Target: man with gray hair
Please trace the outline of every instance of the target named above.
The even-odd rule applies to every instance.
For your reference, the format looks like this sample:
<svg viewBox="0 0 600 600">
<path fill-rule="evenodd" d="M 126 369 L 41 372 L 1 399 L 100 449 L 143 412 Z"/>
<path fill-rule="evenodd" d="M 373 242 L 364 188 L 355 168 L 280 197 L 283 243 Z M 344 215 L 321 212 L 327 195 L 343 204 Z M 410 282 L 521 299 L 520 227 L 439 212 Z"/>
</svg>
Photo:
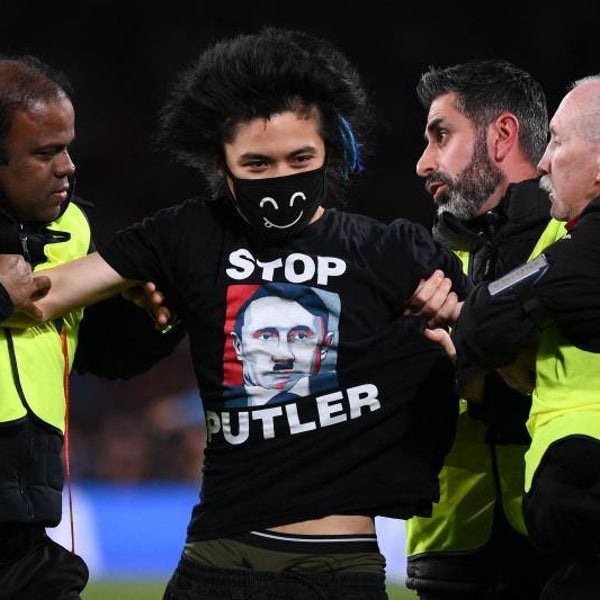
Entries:
<svg viewBox="0 0 600 600">
<path fill-rule="evenodd" d="M 522 267 L 492 285 L 479 284 L 465 303 L 455 331 L 455 339 L 460 363 L 466 360 L 485 367 L 503 367 L 525 349 L 535 344 L 534 365 L 527 365 L 521 380 L 530 372 L 535 372 L 532 406 L 527 425 L 533 441 L 526 455 L 524 513 L 529 534 L 540 552 L 559 561 L 559 568 L 548 581 L 541 595 L 541 600 L 597 599 L 600 588 L 600 305 L 598 298 L 600 281 L 600 74 L 577 80 L 561 102 L 550 123 L 550 141 L 538 166 L 542 178 L 540 185 L 550 193 L 552 216 L 566 222 L 567 235 L 544 251 L 546 263 L 537 273 L 533 265 Z"/>
</svg>

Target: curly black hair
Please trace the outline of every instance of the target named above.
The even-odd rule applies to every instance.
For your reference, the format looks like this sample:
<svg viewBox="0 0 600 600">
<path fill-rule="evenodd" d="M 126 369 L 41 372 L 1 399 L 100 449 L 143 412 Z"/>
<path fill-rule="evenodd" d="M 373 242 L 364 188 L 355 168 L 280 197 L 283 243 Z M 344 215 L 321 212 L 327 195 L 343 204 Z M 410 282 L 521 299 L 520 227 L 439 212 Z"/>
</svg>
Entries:
<svg viewBox="0 0 600 600">
<path fill-rule="evenodd" d="M 331 191 L 338 197 L 351 173 L 361 170 L 360 160 L 368 153 L 364 138 L 373 124 L 372 108 L 357 72 L 344 55 L 329 42 L 298 31 L 265 27 L 256 34 L 242 34 L 218 42 L 204 52 L 192 66 L 181 73 L 160 113 L 160 130 L 157 140 L 181 162 L 200 170 L 212 185 L 215 195 L 219 192 L 218 166 L 224 161 L 224 144 L 234 138 L 237 125 L 256 118 L 268 118 L 275 114 L 291 110 L 305 115 L 317 108 L 327 153 L 326 166 Z"/>
</svg>

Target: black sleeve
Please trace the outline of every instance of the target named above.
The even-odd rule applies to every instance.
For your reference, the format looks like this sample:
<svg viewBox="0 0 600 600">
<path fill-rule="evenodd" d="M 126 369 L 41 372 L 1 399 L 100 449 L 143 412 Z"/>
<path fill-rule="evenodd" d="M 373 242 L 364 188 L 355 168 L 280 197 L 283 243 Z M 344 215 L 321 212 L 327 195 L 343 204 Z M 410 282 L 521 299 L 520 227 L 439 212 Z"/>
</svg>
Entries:
<svg viewBox="0 0 600 600">
<path fill-rule="evenodd" d="M 459 365 L 468 360 L 486 369 L 509 365 L 521 350 L 538 340 L 544 319 L 550 319 L 557 325 L 568 342 L 586 351 L 600 352 L 600 254 L 597 243 L 600 232 L 600 210 L 583 213 L 581 219 L 567 237 L 549 246 L 544 252 L 549 264 L 547 271 L 534 283 L 530 282 L 516 288 L 513 293 L 491 297 L 486 284 L 478 285 L 466 301 L 453 334 L 459 357 Z"/>
<path fill-rule="evenodd" d="M 535 292 L 533 284 L 527 285 L 517 293 L 495 296 L 490 295 L 487 282 L 482 282 L 475 287 L 464 303 L 460 316 L 453 329 L 452 336 L 458 352 L 458 370 L 463 373 L 468 371 L 473 364 L 481 368 L 489 370 L 506 366 L 514 362 L 521 351 L 538 340 L 545 315 Z"/>
<path fill-rule="evenodd" d="M 2 284 L 0 284 L 0 323 L 7 319 L 13 314 L 14 306 L 9 294 Z"/>
<path fill-rule="evenodd" d="M 118 232 L 105 244 L 98 248 L 99 253 L 105 261 L 123 277 L 127 279 L 142 281 L 154 281 L 164 292 L 165 288 L 164 281 L 158 281 L 165 274 L 162 268 L 161 256 L 164 252 L 163 247 L 163 237 L 160 226 L 155 217 L 145 219 Z"/>
<path fill-rule="evenodd" d="M 3 221 L 0 221 L 0 254 L 23 254 L 23 249 L 16 226 L 12 223 L 7 223 Z"/>
<path fill-rule="evenodd" d="M 169 355 L 185 336 L 186 332 L 182 325 L 178 325 L 166 334 L 162 334 L 155 329 L 152 319 L 146 312 L 119 295 L 102 302 L 86 307 L 79 331 L 78 343 L 72 370 L 80 374 L 87 373 L 110 379 L 127 379 L 144 372 L 152 367 L 163 358 Z"/>
<path fill-rule="evenodd" d="M 409 271 L 409 277 L 403 276 L 397 278 L 410 282 L 406 298 L 410 297 L 416 288 L 421 278 L 428 278 L 437 269 L 441 269 L 453 282 L 452 290 L 457 294 L 460 300 L 464 300 L 472 288 L 471 282 L 463 272 L 461 261 L 456 255 L 434 239 L 430 232 L 423 226 L 404 219 L 398 219 L 390 224 L 389 231 L 394 238 L 400 238 L 400 244 L 404 244 L 405 250 L 411 261 L 402 260 L 397 256 L 392 260 L 391 264 L 405 270 L 408 263 Z"/>
<path fill-rule="evenodd" d="M 541 304 L 552 319 L 556 322 L 565 338 L 574 345 L 584 350 L 600 353 L 600 249 L 599 245 L 600 231 L 600 210 L 582 215 L 580 222 L 571 230 L 571 236 L 553 244 L 544 252 L 550 265 L 549 269 L 536 285 Z"/>
</svg>

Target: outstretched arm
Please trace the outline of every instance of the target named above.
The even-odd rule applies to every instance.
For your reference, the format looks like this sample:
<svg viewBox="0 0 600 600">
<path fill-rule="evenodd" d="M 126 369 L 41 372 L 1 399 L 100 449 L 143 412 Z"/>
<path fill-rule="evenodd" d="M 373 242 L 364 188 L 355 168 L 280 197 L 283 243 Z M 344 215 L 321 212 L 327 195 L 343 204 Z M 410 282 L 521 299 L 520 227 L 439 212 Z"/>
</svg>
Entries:
<svg viewBox="0 0 600 600">
<path fill-rule="evenodd" d="M 99 301 L 121 292 L 136 284 L 136 281 L 127 280 L 120 276 L 98 253 L 95 252 L 84 257 L 44 271 L 43 276 L 51 280 L 51 287 L 47 295 L 35 303 L 40 310 L 39 321 L 46 322 L 73 310 Z M 24 327 L 31 324 L 31 320 L 27 319 L 22 313 L 16 313 L 7 321 L 5 325 L 16 327 Z"/>
</svg>

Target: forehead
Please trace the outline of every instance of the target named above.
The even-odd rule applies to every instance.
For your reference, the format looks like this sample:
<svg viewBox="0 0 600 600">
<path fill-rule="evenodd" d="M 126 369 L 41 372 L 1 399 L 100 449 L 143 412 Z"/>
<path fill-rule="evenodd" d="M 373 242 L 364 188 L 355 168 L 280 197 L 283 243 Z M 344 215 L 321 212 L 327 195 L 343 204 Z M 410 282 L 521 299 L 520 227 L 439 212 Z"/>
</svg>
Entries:
<svg viewBox="0 0 600 600">
<path fill-rule="evenodd" d="M 550 123 L 551 131 L 558 131 L 563 135 L 567 133 L 576 133 L 579 128 L 581 134 L 587 133 L 581 129 L 585 127 L 586 117 L 593 109 L 593 107 L 598 106 L 598 98 L 600 94 L 600 81 L 594 81 L 582 84 L 567 93 L 559 105 Z"/>
<path fill-rule="evenodd" d="M 470 120 L 456 108 L 455 103 L 457 95 L 454 93 L 446 93 L 435 98 L 432 102 L 429 109 L 427 121 L 427 129 L 434 129 L 443 126 L 451 125 L 455 128 L 463 127 L 470 129 L 474 128 Z"/>
<path fill-rule="evenodd" d="M 318 318 L 294 300 L 286 299 L 275 296 L 270 296 L 257 299 L 250 304 L 247 309 L 244 322 L 245 326 L 253 328 L 266 327 L 289 327 L 297 325 L 307 324 L 312 325 Z"/>
<path fill-rule="evenodd" d="M 68 97 L 49 101 L 39 101 L 27 109 L 18 109 L 14 111 L 10 129 L 7 138 L 7 143 L 21 143 L 35 145 L 40 145 L 58 143 L 69 143 L 74 136 L 74 109 Z"/>
<path fill-rule="evenodd" d="M 272 115 L 269 119 L 259 118 L 238 124 L 231 141 L 225 144 L 226 152 L 237 155 L 248 153 L 274 154 L 290 152 L 297 148 L 305 146 L 320 146 L 324 143 L 320 128 L 320 124 L 315 112 L 304 114 L 292 111 Z"/>
</svg>

